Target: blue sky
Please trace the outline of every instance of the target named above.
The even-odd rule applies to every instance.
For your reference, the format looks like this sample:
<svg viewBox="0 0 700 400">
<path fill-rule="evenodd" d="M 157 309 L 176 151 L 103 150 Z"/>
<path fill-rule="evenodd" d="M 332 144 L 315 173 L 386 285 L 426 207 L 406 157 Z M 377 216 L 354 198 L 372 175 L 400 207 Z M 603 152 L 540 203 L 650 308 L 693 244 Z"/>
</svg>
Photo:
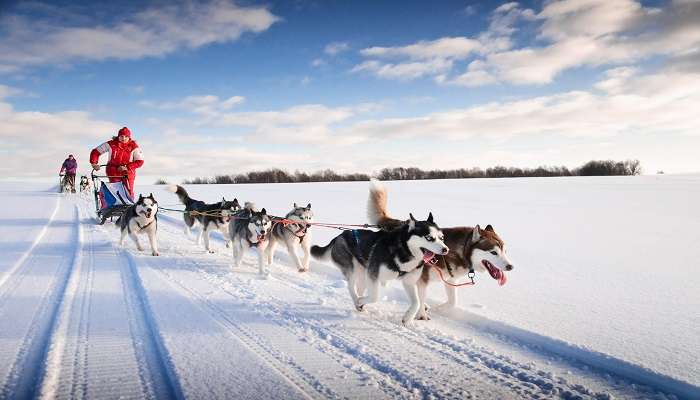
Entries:
<svg viewBox="0 0 700 400">
<path fill-rule="evenodd" d="M 120 126 L 129 126 L 144 150 L 146 162 L 140 174 L 150 177 L 186 177 L 233 173 L 272 167 L 309 171 L 330 168 L 343 172 L 371 172 L 389 166 L 417 166 L 423 168 L 562 165 L 575 167 L 590 159 L 640 159 L 646 172 L 700 172 L 695 149 L 700 148 L 700 121 L 693 110 L 700 109 L 699 1 L 644 2 L 617 0 L 506 2 L 403 2 L 323 1 L 237 2 L 220 0 L 196 2 L 125 2 L 100 4 L 93 2 L 4 2 L 0 11 L 0 150 L 8 161 L 0 170 L 2 176 L 22 179 L 54 175 L 65 154 L 74 153 L 85 168 L 89 150 L 111 136 Z"/>
</svg>

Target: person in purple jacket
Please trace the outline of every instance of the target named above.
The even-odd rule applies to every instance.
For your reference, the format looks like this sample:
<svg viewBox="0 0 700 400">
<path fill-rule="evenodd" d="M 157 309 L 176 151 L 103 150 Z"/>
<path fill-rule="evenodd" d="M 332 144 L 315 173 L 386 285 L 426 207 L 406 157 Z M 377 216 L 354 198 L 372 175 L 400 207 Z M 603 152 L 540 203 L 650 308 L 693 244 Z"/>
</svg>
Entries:
<svg viewBox="0 0 700 400">
<path fill-rule="evenodd" d="M 62 175 L 65 171 L 64 186 L 66 188 L 70 187 L 72 193 L 76 193 L 75 186 L 75 178 L 77 171 L 78 166 L 76 160 L 71 153 L 63 163 L 60 172 Z"/>
</svg>

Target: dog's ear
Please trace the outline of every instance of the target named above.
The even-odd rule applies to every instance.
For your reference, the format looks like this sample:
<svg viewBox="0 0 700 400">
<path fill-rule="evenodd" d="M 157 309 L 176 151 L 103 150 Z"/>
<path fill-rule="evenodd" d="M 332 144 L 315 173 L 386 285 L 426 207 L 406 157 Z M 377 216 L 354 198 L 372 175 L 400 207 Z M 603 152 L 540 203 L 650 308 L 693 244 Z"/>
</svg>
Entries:
<svg viewBox="0 0 700 400">
<path fill-rule="evenodd" d="M 485 228 L 484 230 L 487 231 L 494 232 L 494 227 L 493 229 L 492 225 L 488 224 Z"/>
<path fill-rule="evenodd" d="M 142 202 L 143 198 L 142 194 L 139 194 L 139 197 L 137 202 L 140 202 L 138 203 Z"/>
<path fill-rule="evenodd" d="M 311 203 L 308 203 L 306 208 L 309 209 L 311 209 Z"/>
<path fill-rule="evenodd" d="M 293 208 L 296 208 L 294 209 L 298 208 L 297 204 L 295 201 L 293 204 Z"/>
<path fill-rule="evenodd" d="M 430 223 L 434 223 L 432 212 L 429 212 L 429 217 L 428 215 L 427 222 Z"/>
<path fill-rule="evenodd" d="M 477 225 L 473 228 L 472 235 L 472 242 L 475 243 L 479 241 L 481 237 L 480 230 L 481 232 L 481 229 L 479 225 Z"/>
<path fill-rule="evenodd" d="M 266 215 L 266 209 L 264 208 L 262 208 L 261 213 L 262 215 Z"/>
<path fill-rule="evenodd" d="M 410 216 L 408 227 L 409 225 L 409 230 L 413 230 L 415 227 L 416 220 L 412 214 L 413 213 L 409 213 L 409 217 Z"/>
<path fill-rule="evenodd" d="M 148 197 L 154 200 L 153 194 L 151 193 L 150 192 Z"/>
<path fill-rule="evenodd" d="M 240 208 L 240 204 L 237 199 L 238 198 L 234 198 L 233 202 L 233 206 L 236 207 Z"/>
</svg>

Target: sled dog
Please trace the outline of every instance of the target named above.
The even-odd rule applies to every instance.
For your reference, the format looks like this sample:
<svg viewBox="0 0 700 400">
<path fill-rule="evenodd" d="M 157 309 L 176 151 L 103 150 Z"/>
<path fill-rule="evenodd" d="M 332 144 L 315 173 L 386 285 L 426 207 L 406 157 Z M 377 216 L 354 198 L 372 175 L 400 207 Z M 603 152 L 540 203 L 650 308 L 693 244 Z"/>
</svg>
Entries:
<svg viewBox="0 0 700 400">
<path fill-rule="evenodd" d="M 210 253 L 215 252 L 211 249 L 210 242 L 210 230 L 215 229 L 220 231 L 226 241 L 226 246 L 229 247 L 231 238 L 230 239 L 229 227 L 231 215 L 241 209 L 238 200 L 228 201 L 223 198 L 221 202 L 209 204 L 199 200 L 192 199 L 181 185 L 171 185 L 165 189 L 176 194 L 180 200 L 185 206 L 185 212 L 183 217 L 185 224 L 185 234 L 189 236 L 194 225 L 198 223 L 202 228 L 197 239 L 198 245 L 204 238 L 204 245 L 206 250 Z"/>
<path fill-rule="evenodd" d="M 74 193 L 76 192 L 74 184 L 74 178 L 71 179 L 68 174 L 63 174 L 65 175 L 61 175 L 60 185 L 59 189 L 60 193 Z"/>
<path fill-rule="evenodd" d="M 278 222 L 273 225 L 270 236 L 270 242 L 267 248 L 267 261 L 268 265 L 272 264 L 275 249 L 279 242 L 284 243 L 290 256 L 294 260 L 299 272 L 303 272 L 308 271 L 310 254 L 311 236 L 308 223 L 313 221 L 313 214 L 310 203 L 305 207 L 299 206 L 294 202 L 293 209 L 283 218 L 286 220 L 295 221 L 295 223 L 284 223 Z M 297 246 L 301 247 L 304 253 L 303 260 L 300 261 L 296 251 Z"/>
<path fill-rule="evenodd" d="M 272 225 L 272 220 L 267 214 L 265 208 L 259 211 L 255 207 L 252 203 L 246 202 L 244 208 L 233 215 L 233 220 L 229 225 L 230 235 L 232 242 L 233 255 L 235 268 L 239 267 L 244 254 L 251 248 L 257 248 L 258 258 L 259 273 L 264 276 L 269 272 L 264 269 L 264 261 L 265 251 L 269 243 L 269 238 Z"/>
<path fill-rule="evenodd" d="M 361 312 L 366 304 L 377 302 L 380 297 L 379 293 L 381 285 L 392 279 L 399 279 L 402 283 L 410 301 L 410 306 L 403 316 L 402 321 L 405 325 L 411 324 L 419 309 L 420 301 L 416 285 L 421 276 L 424 264 L 433 258 L 437 254 L 446 255 L 449 250 L 443 239 L 443 233 L 433 220 L 433 216 L 431 212 L 426 221 L 417 221 L 411 213 L 409 222 L 390 231 L 354 230 L 345 231 L 336 237 L 325 247 L 311 246 L 311 254 L 317 259 L 329 261 L 338 266 L 348 282 L 349 293 L 357 310 Z"/>
<path fill-rule="evenodd" d="M 135 243 L 138 250 L 143 252 L 143 248 L 139 242 L 138 235 L 142 234 L 146 234 L 149 240 L 153 256 L 159 256 L 157 240 L 157 222 L 158 204 L 151 193 L 147 198 L 140 195 L 136 203 L 127 209 L 119 218 L 116 222 L 121 231 L 120 245 L 123 246 L 127 234 L 132 238 Z"/>
<path fill-rule="evenodd" d="M 446 281 L 454 284 L 467 278 L 470 271 L 486 272 L 502 286 L 506 283 L 506 272 L 514 268 L 506 253 L 505 244 L 490 224 L 483 229 L 478 224 L 475 227 L 460 227 L 442 228 L 446 244 L 451 250 L 448 254 L 439 256 L 423 270 L 421 278 L 418 282 L 418 290 L 421 300 L 421 304 L 418 319 L 429 319 L 425 302 L 426 288 L 431 281 L 441 280 L 438 274 L 434 269 L 439 269 Z M 390 230 L 399 228 L 408 222 L 390 217 L 387 211 L 387 191 L 380 182 L 372 179 L 367 208 L 368 219 L 370 223 L 379 225 L 382 230 Z M 439 306 L 443 308 L 453 308 L 457 301 L 456 288 L 444 282 L 447 298 L 447 302 Z"/>
<path fill-rule="evenodd" d="M 81 194 L 82 193 L 88 193 L 90 190 L 90 182 L 86 175 L 82 175 L 80 179 L 80 183 L 79 185 Z"/>
</svg>

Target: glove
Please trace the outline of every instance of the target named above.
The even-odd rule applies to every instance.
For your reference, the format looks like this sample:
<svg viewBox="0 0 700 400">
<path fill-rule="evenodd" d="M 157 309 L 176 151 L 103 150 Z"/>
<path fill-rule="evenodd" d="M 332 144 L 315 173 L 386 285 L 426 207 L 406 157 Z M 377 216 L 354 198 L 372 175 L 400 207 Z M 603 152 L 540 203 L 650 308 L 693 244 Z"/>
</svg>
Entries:
<svg viewBox="0 0 700 400">
<path fill-rule="evenodd" d="M 96 164 L 92 164 L 92 168 L 96 171 L 99 171 L 100 169 L 100 165 Z"/>
</svg>

